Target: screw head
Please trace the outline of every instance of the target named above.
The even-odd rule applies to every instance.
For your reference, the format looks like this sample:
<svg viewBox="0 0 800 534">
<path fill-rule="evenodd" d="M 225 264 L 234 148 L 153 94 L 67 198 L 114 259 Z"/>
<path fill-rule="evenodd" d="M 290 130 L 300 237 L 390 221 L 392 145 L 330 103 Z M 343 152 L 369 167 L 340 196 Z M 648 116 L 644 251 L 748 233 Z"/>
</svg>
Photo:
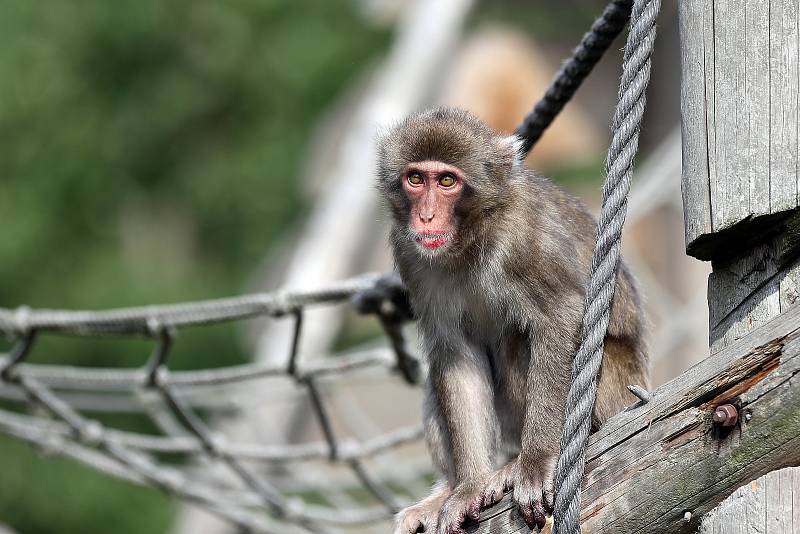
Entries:
<svg viewBox="0 0 800 534">
<path fill-rule="evenodd" d="M 724 427 L 733 427 L 738 421 L 738 411 L 735 406 L 728 404 L 724 404 L 716 407 L 713 416 L 713 420 L 714 424 Z"/>
</svg>

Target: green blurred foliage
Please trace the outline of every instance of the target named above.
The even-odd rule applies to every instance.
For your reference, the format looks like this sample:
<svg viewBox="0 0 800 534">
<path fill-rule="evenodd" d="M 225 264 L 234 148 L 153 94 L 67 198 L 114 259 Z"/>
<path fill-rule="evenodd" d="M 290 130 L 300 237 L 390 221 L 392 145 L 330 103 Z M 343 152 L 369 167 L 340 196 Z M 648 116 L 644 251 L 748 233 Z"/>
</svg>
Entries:
<svg viewBox="0 0 800 534">
<path fill-rule="evenodd" d="M 32 451 L 28 446 L 5 436 L 0 436 L 0 451 L 15 461 L 3 461 L 3 473 L 0 485 L 0 520 L 18 529 L 20 534 L 74 534 L 95 532 L 121 534 L 168 532 L 175 506 L 157 490 L 133 485 L 113 479 L 68 459 L 57 457 L 45 457 Z"/>
<path fill-rule="evenodd" d="M 388 31 L 368 27 L 349 0 L 205 0 L 49 1 L 5 0 L 0 18 L 0 285 L 0 306 L 103 308 L 216 297 L 242 292 L 245 280 L 284 231 L 303 216 L 304 207 L 296 179 L 311 128 L 325 106 L 388 45 Z M 26 447 L 2 438 L 0 448 L 0 519 L 23 533 L 84 533 L 119 532 L 164 532 L 173 506 L 157 493 L 109 479 L 63 460 L 43 460 Z M 32 357 L 38 361 L 110 366 L 142 364 L 151 349 L 150 343 L 44 337 Z M 187 330 L 176 343 L 172 367 L 212 367 L 245 360 L 232 326 Z"/>
</svg>

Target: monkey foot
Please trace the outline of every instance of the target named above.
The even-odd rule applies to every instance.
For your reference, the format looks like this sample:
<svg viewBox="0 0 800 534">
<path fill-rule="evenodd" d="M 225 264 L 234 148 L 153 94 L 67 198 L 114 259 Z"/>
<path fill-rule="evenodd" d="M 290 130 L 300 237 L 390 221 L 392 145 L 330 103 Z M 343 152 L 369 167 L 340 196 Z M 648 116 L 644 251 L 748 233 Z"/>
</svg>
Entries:
<svg viewBox="0 0 800 534">
<path fill-rule="evenodd" d="M 535 461 L 515 459 L 493 473 L 486 482 L 482 491 L 481 498 L 482 508 L 490 507 L 501 500 L 506 492 L 513 490 L 512 498 L 519 510 L 520 515 L 531 528 L 535 527 L 541 530 L 546 522 L 546 516 L 552 514 L 554 497 L 552 481 L 556 457 L 551 455 L 538 456 L 545 459 Z"/>
<path fill-rule="evenodd" d="M 464 524 L 469 521 L 478 521 L 480 517 L 480 512 L 483 505 L 483 488 L 488 480 L 488 476 L 483 479 L 465 482 L 458 485 L 442 506 L 438 519 L 438 525 L 437 534 L 466 534 Z"/>
<path fill-rule="evenodd" d="M 541 530 L 545 526 L 546 516 L 552 514 L 554 501 L 553 482 L 553 475 L 557 459 L 555 455 L 545 454 L 539 454 L 532 459 L 528 458 L 519 458 L 513 461 L 513 500 L 516 504 L 522 517 L 531 528 L 535 527 Z"/>
<path fill-rule="evenodd" d="M 438 514 L 443 503 L 450 493 L 449 491 L 442 487 L 434 489 L 434 493 L 420 502 L 401 511 L 397 514 L 395 524 L 394 534 L 414 534 L 422 532 L 433 534 L 436 530 Z"/>
<path fill-rule="evenodd" d="M 493 472 L 488 478 L 484 485 L 481 495 L 481 504 L 483 508 L 487 508 L 499 502 L 503 499 L 504 494 L 512 489 L 516 468 L 515 461 L 511 461 L 503 467 Z"/>
</svg>

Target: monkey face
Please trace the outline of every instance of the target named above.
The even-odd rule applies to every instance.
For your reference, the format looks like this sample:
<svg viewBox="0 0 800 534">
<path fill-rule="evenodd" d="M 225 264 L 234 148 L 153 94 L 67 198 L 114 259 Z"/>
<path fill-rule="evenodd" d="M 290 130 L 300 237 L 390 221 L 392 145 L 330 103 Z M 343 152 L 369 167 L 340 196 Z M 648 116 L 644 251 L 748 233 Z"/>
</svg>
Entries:
<svg viewBox="0 0 800 534">
<path fill-rule="evenodd" d="M 430 254 L 447 247 L 456 236 L 455 207 L 464 189 L 464 173 L 458 167 L 438 161 L 422 161 L 407 164 L 402 170 L 399 177 L 402 189 L 408 201 L 408 231 L 410 239 Z"/>
<path fill-rule="evenodd" d="M 478 244 L 486 242 L 486 232 L 498 233 L 506 230 L 500 216 L 501 208 L 513 200 L 512 181 L 522 182 L 518 138 L 500 136 L 475 117 L 460 109 L 439 108 L 410 116 L 384 133 L 378 141 L 378 188 L 394 219 L 392 243 L 404 252 L 412 251 L 430 260 L 462 260 Z"/>
</svg>

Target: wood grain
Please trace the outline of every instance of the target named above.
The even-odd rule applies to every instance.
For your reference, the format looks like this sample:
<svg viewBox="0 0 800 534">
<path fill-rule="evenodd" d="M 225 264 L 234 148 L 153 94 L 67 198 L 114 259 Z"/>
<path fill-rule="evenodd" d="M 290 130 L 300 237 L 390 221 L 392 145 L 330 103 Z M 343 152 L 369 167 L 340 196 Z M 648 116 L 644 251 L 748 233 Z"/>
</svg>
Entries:
<svg viewBox="0 0 800 534">
<path fill-rule="evenodd" d="M 685 0 L 680 3 L 681 53 L 682 64 L 681 112 L 683 139 L 683 160 L 682 183 L 684 203 L 687 253 L 701 259 L 711 260 L 731 253 L 731 249 L 746 250 L 753 240 L 738 240 L 742 234 L 757 240 L 775 219 L 769 217 L 798 209 L 800 157 L 798 153 L 798 104 L 800 89 L 800 0 L 776 0 L 753 2 L 745 0 Z"/>
</svg>

